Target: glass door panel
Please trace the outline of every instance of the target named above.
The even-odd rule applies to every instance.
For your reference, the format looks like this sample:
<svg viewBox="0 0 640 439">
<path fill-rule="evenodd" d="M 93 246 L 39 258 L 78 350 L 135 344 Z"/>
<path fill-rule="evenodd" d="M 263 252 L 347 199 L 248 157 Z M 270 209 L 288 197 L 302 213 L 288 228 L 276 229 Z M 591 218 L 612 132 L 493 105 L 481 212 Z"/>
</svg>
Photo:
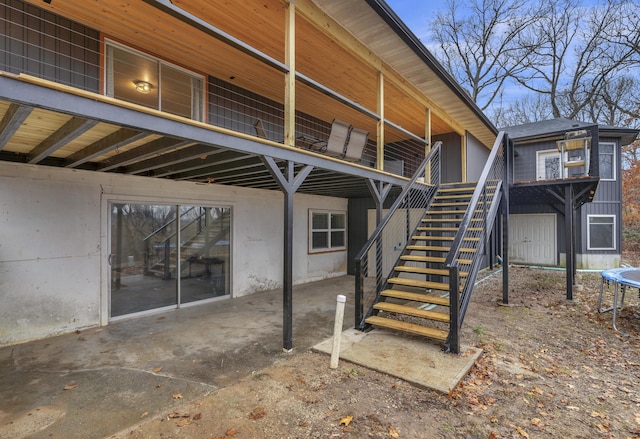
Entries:
<svg viewBox="0 0 640 439">
<path fill-rule="evenodd" d="M 185 303 L 212 298 L 229 294 L 230 244 L 230 209 L 222 207 L 180 206 L 180 256 L 181 261 L 180 302 Z"/>
<path fill-rule="evenodd" d="M 177 271 L 177 206 L 163 205 L 129 204 L 112 204 L 110 208 L 111 223 L 110 255 L 109 260 L 111 276 L 110 287 L 111 306 L 110 311 L 112 317 L 164 307 L 177 305 L 176 275 Z"/>
</svg>

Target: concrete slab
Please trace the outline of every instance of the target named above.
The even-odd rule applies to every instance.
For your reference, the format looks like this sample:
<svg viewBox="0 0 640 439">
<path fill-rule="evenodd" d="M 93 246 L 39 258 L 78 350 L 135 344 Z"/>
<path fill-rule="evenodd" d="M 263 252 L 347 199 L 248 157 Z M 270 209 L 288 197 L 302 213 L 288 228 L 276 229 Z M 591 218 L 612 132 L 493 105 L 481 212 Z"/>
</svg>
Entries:
<svg viewBox="0 0 640 439">
<path fill-rule="evenodd" d="M 424 341 L 426 339 L 379 329 L 364 333 L 354 329 L 348 329 L 342 333 L 340 353 L 340 359 L 402 379 L 415 385 L 445 393 L 456 387 L 473 366 L 482 353 L 482 349 L 478 348 L 461 347 L 462 355 L 445 354 L 439 346 Z M 316 351 L 331 354 L 333 339 L 330 338 L 312 347 Z"/>
</svg>

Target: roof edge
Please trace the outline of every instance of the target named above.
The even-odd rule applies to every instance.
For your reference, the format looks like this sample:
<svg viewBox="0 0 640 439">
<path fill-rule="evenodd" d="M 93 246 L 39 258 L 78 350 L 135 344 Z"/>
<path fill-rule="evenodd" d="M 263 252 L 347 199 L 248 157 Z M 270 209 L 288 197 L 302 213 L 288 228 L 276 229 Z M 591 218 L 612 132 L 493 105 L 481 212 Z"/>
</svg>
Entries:
<svg viewBox="0 0 640 439">
<path fill-rule="evenodd" d="M 461 86 L 453 77 L 428 50 L 424 45 L 384 0 L 364 0 L 395 32 L 436 74 L 441 79 L 452 89 L 455 93 L 490 129 L 493 133 L 497 135 L 499 131 L 495 126 Z"/>
</svg>

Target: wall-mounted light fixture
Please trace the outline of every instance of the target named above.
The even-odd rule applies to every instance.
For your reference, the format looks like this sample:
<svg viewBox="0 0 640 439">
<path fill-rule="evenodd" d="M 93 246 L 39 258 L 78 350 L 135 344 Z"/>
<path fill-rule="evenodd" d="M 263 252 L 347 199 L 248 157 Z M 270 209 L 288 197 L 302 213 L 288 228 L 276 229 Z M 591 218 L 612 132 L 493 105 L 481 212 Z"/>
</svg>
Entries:
<svg viewBox="0 0 640 439">
<path fill-rule="evenodd" d="M 133 81 L 133 82 L 137 91 L 141 93 L 146 94 L 150 92 L 150 91 L 153 87 L 151 83 L 145 81 L 139 80 L 138 80 Z"/>
</svg>

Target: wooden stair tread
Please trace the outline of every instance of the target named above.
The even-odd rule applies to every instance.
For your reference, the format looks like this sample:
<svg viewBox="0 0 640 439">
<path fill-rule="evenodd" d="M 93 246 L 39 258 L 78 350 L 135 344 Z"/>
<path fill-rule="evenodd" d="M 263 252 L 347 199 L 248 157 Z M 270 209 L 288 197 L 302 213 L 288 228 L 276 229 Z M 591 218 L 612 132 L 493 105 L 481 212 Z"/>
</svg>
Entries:
<svg viewBox="0 0 640 439">
<path fill-rule="evenodd" d="M 427 223 L 449 223 L 447 222 L 456 223 L 460 223 L 462 219 L 460 218 L 424 218 L 423 217 L 422 222 Z M 485 220 L 482 218 L 472 218 L 471 221 L 478 222 Z"/>
<path fill-rule="evenodd" d="M 423 262 L 444 263 L 447 258 L 441 257 L 425 256 L 411 255 L 404 255 L 400 257 L 401 260 L 417 262 Z M 461 264 L 467 264 L 467 265 L 472 263 L 472 261 L 468 259 L 456 259 Z"/>
<path fill-rule="evenodd" d="M 399 272 L 403 272 L 425 274 L 448 276 L 450 271 L 446 269 L 438 269 L 421 267 L 405 266 L 397 266 L 393 268 Z M 465 276 L 468 274 L 465 272 L 459 272 L 459 276 Z"/>
<path fill-rule="evenodd" d="M 470 199 L 472 194 L 468 193 L 464 193 L 466 194 L 444 195 L 437 195 L 433 198 L 436 200 L 442 200 L 461 199 Z"/>
<path fill-rule="evenodd" d="M 408 250 L 423 251 L 433 251 L 448 252 L 450 249 L 450 247 L 436 246 L 429 246 L 413 245 L 409 245 L 405 248 Z M 475 253 L 477 249 L 471 248 L 460 248 L 459 251 L 466 253 Z"/>
<path fill-rule="evenodd" d="M 438 305 L 445 306 L 449 306 L 449 298 L 430 295 L 419 293 L 415 293 L 401 290 L 391 289 L 386 289 L 380 293 L 382 296 L 389 297 L 411 301 Z"/>
<path fill-rule="evenodd" d="M 392 277 L 387 280 L 387 283 L 397 285 L 401 285 L 410 287 L 414 287 L 444 291 L 449 291 L 449 283 L 426 281 L 408 278 Z"/>
<path fill-rule="evenodd" d="M 452 241 L 456 238 L 453 236 L 443 236 L 417 235 L 412 237 L 413 240 L 422 241 L 426 241 L 430 240 L 437 241 Z M 465 237 L 464 236 L 463 241 L 479 241 L 480 237 Z"/>
<path fill-rule="evenodd" d="M 443 330 L 422 326 L 414 324 L 391 319 L 387 319 L 379 316 L 371 316 L 364 321 L 369 324 L 411 333 L 442 341 L 446 341 L 449 332 Z"/>
<path fill-rule="evenodd" d="M 436 312 L 399 304 L 387 302 L 379 302 L 373 308 L 383 311 L 390 312 L 422 318 L 435 321 L 446 322 L 450 322 L 450 316 L 448 313 Z"/>
</svg>

